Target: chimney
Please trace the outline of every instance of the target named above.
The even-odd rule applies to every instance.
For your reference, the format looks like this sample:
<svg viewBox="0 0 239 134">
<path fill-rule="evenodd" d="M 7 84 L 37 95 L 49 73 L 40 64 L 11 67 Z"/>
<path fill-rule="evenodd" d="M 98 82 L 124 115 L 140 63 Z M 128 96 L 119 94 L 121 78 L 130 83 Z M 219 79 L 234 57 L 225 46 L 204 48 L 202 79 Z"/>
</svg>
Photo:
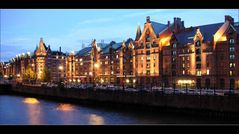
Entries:
<svg viewBox="0 0 239 134">
<path fill-rule="evenodd" d="M 168 21 L 168 28 L 170 25 L 170 21 Z"/>
<path fill-rule="evenodd" d="M 174 31 L 177 32 L 178 30 L 177 19 L 178 18 L 174 17 Z"/>
<path fill-rule="evenodd" d="M 183 20 L 181 23 L 182 24 L 182 28 L 185 29 L 184 22 Z"/>
<path fill-rule="evenodd" d="M 233 18 L 229 15 L 225 15 L 225 22 L 228 21 L 233 25 L 234 23 L 234 18 Z"/>
<path fill-rule="evenodd" d="M 61 47 L 59 47 L 59 52 L 61 52 Z"/>
<path fill-rule="evenodd" d="M 150 16 L 147 16 L 146 18 L 146 22 L 149 23 L 150 23 Z"/>
</svg>

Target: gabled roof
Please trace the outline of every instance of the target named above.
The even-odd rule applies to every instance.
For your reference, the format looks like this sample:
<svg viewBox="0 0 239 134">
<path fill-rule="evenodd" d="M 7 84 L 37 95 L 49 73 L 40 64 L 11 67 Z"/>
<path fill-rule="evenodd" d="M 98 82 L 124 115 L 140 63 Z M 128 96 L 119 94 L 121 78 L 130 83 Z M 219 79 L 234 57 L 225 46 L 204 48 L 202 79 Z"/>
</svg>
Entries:
<svg viewBox="0 0 239 134">
<path fill-rule="evenodd" d="M 51 55 L 62 55 L 66 56 L 66 54 L 62 52 L 56 51 L 51 51 Z"/>
<path fill-rule="evenodd" d="M 84 56 L 88 55 L 91 51 L 92 47 L 86 47 L 78 51 L 76 55 L 79 56 Z"/>
<path fill-rule="evenodd" d="M 193 42 L 193 38 L 195 35 L 198 27 L 200 30 L 200 31 L 202 34 L 204 38 L 204 42 L 210 41 L 211 43 L 213 40 L 213 36 L 224 23 L 215 23 L 217 24 L 212 24 L 199 26 L 188 28 L 185 30 L 175 34 L 176 39 L 177 39 L 180 44 L 185 45 L 188 43 L 192 43 Z"/>
<path fill-rule="evenodd" d="M 102 49 L 108 45 L 108 43 L 97 43 L 97 46 L 101 48 L 99 49 Z"/>
<path fill-rule="evenodd" d="M 167 26 L 167 25 L 160 23 L 156 23 L 158 22 L 151 21 L 152 27 L 154 31 L 154 32 L 158 38 L 159 33 L 164 30 Z"/>
<path fill-rule="evenodd" d="M 238 34 L 239 34 L 239 22 L 235 22 L 234 24 L 234 28 L 235 28 Z"/>
<path fill-rule="evenodd" d="M 121 47 L 122 42 L 118 42 L 120 43 L 112 43 L 108 44 L 105 48 L 103 48 L 101 52 L 103 53 L 103 54 L 111 52 L 110 51 L 110 47 L 111 47 L 116 50 Z"/>
</svg>

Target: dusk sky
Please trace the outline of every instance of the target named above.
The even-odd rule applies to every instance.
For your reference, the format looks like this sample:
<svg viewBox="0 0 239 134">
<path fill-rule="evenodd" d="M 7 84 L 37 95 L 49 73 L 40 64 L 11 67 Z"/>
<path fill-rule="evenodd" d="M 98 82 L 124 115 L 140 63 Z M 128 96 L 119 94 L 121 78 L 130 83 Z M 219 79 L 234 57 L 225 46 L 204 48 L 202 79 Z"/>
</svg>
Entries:
<svg viewBox="0 0 239 134">
<path fill-rule="evenodd" d="M 224 15 L 231 15 L 238 22 L 238 9 L 219 9 L 215 10 L 207 9 L 190 9 L 185 10 L 179 9 L 144 9 L 140 10 L 132 9 L 87 9 L 89 10 L 75 9 L 67 10 L 69 9 L 55 10 L 51 9 L 43 10 L 28 9 L 8 10 L 1 10 L 1 32 L 0 49 L 1 53 L 0 61 L 7 61 L 11 58 L 13 58 L 20 53 L 33 52 L 39 42 L 41 37 L 43 38 L 46 45 L 50 44 L 52 50 L 57 50 L 61 46 L 63 52 L 69 52 L 72 50 L 77 51 L 81 49 L 83 42 L 87 47 L 92 40 L 95 39 L 100 43 L 102 39 L 105 42 L 109 42 L 113 40 L 117 42 L 130 38 L 134 39 L 138 24 L 142 29 L 146 19 L 146 16 L 150 16 L 151 20 L 161 23 L 167 24 L 168 19 L 172 23 L 174 17 L 180 17 L 184 22 L 186 27 L 215 23 L 224 22 Z"/>
</svg>

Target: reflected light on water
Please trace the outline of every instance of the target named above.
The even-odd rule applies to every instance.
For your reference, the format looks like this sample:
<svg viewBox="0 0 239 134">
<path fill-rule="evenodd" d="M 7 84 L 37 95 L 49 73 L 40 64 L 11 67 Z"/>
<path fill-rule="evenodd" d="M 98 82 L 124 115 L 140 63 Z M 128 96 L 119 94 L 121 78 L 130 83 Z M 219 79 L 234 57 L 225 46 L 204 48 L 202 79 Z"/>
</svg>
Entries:
<svg viewBox="0 0 239 134">
<path fill-rule="evenodd" d="M 104 118 L 102 116 L 94 115 L 96 114 L 91 114 L 89 118 L 89 124 L 94 125 L 103 125 L 104 123 Z"/>
<path fill-rule="evenodd" d="M 60 111 L 73 111 L 74 110 L 74 106 L 70 104 L 59 104 L 56 109 Z"/>
<path fill-rule="evenodd" d="M 39 104 L 40 102 L 35 98 L 26 98 L 22 101 L 25 103 L 30 104 Z"/>
</svg>

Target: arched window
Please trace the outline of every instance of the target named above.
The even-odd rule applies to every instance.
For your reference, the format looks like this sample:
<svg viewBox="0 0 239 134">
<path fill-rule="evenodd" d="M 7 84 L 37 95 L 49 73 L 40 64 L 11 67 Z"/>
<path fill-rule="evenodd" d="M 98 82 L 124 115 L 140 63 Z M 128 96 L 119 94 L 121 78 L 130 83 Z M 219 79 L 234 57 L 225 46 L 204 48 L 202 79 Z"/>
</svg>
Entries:
<svg viewBox="0 0 239 134">
<path fill-rule="evenodd" d="M 150 42 L 150 36 L 148 34 L 146 37 L 146 42 Z"/>
<path fill-rule="evenodd" d="M 200 47 L 201 46 L 201 42 L 199 41 L 200 40 L 196 41 L 196 47 Z"/>
</svg>

